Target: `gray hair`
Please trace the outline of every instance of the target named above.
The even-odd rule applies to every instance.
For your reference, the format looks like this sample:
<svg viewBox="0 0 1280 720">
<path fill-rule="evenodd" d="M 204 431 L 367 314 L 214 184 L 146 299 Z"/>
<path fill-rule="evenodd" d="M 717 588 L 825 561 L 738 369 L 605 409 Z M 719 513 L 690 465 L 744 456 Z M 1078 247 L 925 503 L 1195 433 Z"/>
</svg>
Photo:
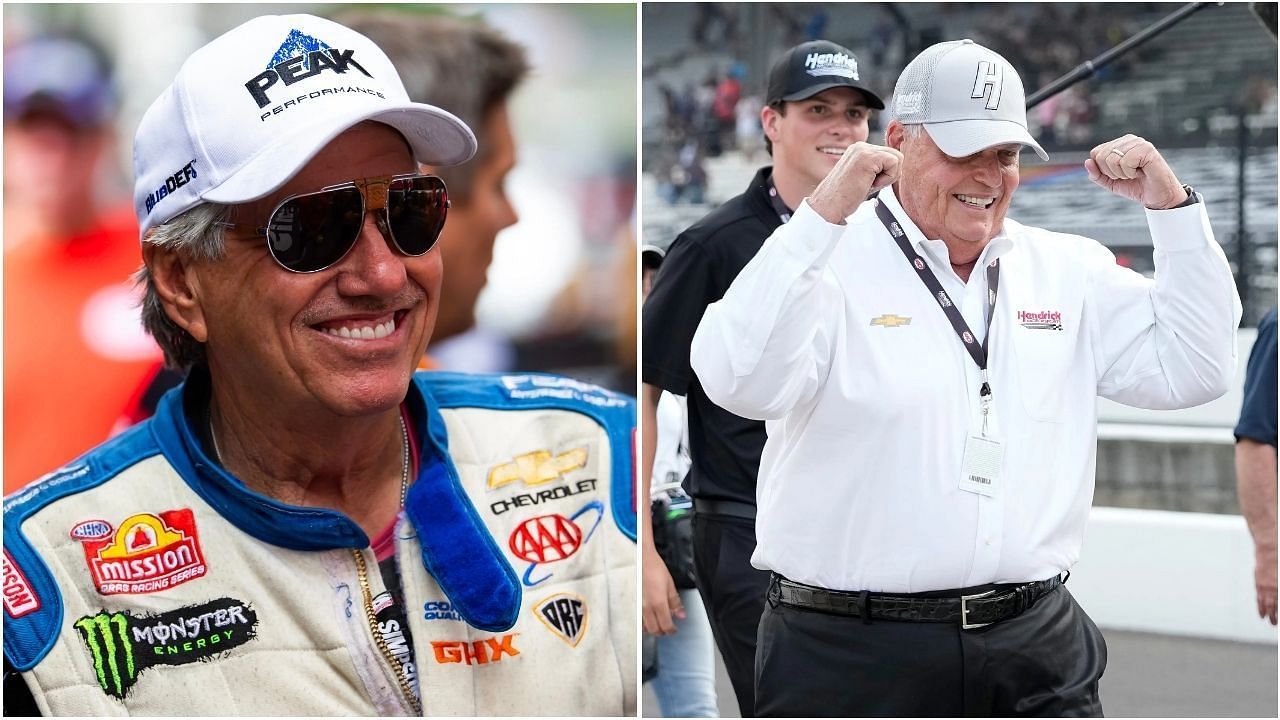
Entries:
<svg viewBox="0 0 1280 720">
<path fill-rule="evenodd" d="M 479 21 L 393 10 L 357 11 L 340 14 L 336 21 L 365 36 L 385 52 L 396 68 L 412 101 L 432 104 L 456 115 L 470 127 L 477 137 L 479 153 L 474 161 L 435 171 L 444 179 L 455 202 L 465 202 L 470 194 L 475 168 L 483 163 L 491 144 L 486 141 L 484 124 L 490 113 L 503 103 L 529 72 L 525 49 Z"/>
<path fill-rule="evenodd" d="M 143 242 L 179 254 L 185 261 L 204 262 L 221 260 L 225 253 L 221 224 L 230 217 L 231 206 L 211 203 L 202 203 L 151 229 Z M 192 366 L 205 362 L 205 345 L 198 341 L 169 317 L 159 296 L 149 269 L 144 265 L 135 276 L 135 281 L 145 289 L 141 305 L 141 319 L 144 327 L 162 349 L 166 367 L 186 373 Z"/>
<path fill-rule="evenodd" d="M 905 124 L 895 119 L 893 122 L 897 122 L 903 129 L 904 139 L 919 140 L 924 138 L 927 132 L 923 124 Z"/>
</svg>

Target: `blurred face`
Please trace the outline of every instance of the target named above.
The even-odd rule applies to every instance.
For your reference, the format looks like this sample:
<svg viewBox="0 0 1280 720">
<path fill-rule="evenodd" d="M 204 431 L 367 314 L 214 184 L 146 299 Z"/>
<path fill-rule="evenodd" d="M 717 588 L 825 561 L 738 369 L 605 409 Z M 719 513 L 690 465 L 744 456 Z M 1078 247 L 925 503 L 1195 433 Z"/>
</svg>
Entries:
<svg viewBox="0 0 1280 720">
<path fill-rule="evenodd" d="M 476 302 L 487 281 L 487 271 L 492 260 L 497 233 L 517 222 L 518 218 L 506 194 L 505 178 L 516 163 L 514 142 L 505 103 L 492 110 L 484 122 L 483 134 L 485 145 L 484 156 L 472 177 L 472 186 L 464 201 L 454 200 L 440 240 L 440 250 L 449 266 L 444 281 L 439 319 L 435 335 L 439 340 L 464 332 L 474 327 Z"/>
<path fill-rule="evenodd" d="M 940 238 L 949 245 L 953 262 L 967 262 L 976 258 L 987 242 L 1001 231 L 1006 213 L 1019 182 L 1020 144 L 998 145 L 966 157 L 954 158 L 942 152 L 926 131 L 915 137 L 908 136 L 903 126 L 895 122 L 890 125 L 886 138 L 888 145 L 902 152 L 904 157 L 900 178 L 894 186 L 895 192 L 909 216 L 928 238 Z M 968 247 L 971 251 L 956 255 L 959 247 Z"/>
<path fill-rule="evenodd" d="M 831 88 L 805 100 L 785 103 L 782 114 L 770 106 L 762 110 L 762 124 L 772 144 L 775 174 L 792 174 L 808 188 L 814 188 L 831 170 L 849 145 L 868 139 L 869 110 L 861 92 L 847 87 Z"/>
<path fill-rule="evenodd" d="M 265 238 L 249 234 L 241 228 L 226 229 L 227 255 L 220 261 L 192 265 L 189 278 L 207 334 L 207 351 L 215 385 L 232 393 L 242 404 L 274 410 L 313 411 L 318 406 L 340 416 L 359 416 L 392 409 L 406 396 L 410 376 L 429 339 L 440 294 L 442 259 L 438 248 L 418 257 L 402 256 L 377 228 L 372 212 L 366 212 L 361 234 L 352 250 L 335 266 L 310 274 L 291 273 L 278 265 L 269 254 Z M 416 167 L 402 135 L 383 124 L 363 123 L 337 137 L 281 189 L 264 199 L 235 207 L 232 222 L 255 227 L 265 227 L 271 212 L 284 197 L 356 179 L 415 172 Z M 381 337 L 341 337 L 343 330 L 348 335 L 365 335 L 365 329 Z"/>
<path fill-rule="evenodd" d="M 4 177 L 5 205 L 32 213 L 50 234 L 62 234 L 79 229 L 93 211 L 92 201 L 97 167 L 109 144 L 109 132 L 102 128 L 79 128 L 54 112 L 32 112 L 4 126 Z"/>
</svg>

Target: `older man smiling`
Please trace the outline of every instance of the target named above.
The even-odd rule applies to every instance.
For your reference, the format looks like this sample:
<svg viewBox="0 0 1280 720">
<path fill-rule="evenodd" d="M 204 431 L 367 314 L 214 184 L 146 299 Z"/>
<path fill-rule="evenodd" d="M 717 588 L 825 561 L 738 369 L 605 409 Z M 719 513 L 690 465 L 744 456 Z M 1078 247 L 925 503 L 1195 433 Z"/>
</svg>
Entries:
<svg viewBox="0 0 1280 720">
<path fill-rule="evenodd" d="M 711 399 L 739 415 L 766 420 L 768 438 L 761 462 L 755 567 L 773 572 L 756 658 L 757 714 L 792 716 L 1100 716 L 1098 683 L 1107 663 L 1103 636 L 1061 583 L 1079 555 L 1093 491 L 1097 396 L 1146 408 L 1185 408 L 1221 396 L 1233 375 L 1240 308 L 1230 271 L 1197 193 L 1182 184 L 1152 144 L 1131 134 L 1094 147 L 1084 165 L 1093 183 L 1144 206 L 1155 249 L 1155 280 L 1117 266 L 1111 253 L 1095 241 L 1021 225 L 1005 215 L 1018 184 L 1021 147 L 1045 154 L 1027 131 L 1022 82 L 1003 57 L 968 40 L 933 45 L 910 63 L 897 81 L 886 147 L 856 143 L 704 316 L 693 341 L 691 363 Z"/>
<path fill-rule="evenodd" d="M 475 377 L 414 372 L 437 320 L 444 266 L 435 246 L 450 208 L 444 183 L 418 167 L 458 165 L 477 150 L 472 132 L 461 120 L 433 106 L 410 101 L 392 64 L 375 44 L 341 25 L 305 14 L 255 18 L 196 51 L 144 116 L 135 138 L 135 204 L 142 233 L 144 324 L 187 381 L 166 395 L 152 418 L 5 501 L 5 714 L 324 715 L 619 715 L 635 712 L 634 518 L 630 465 L 633 400 L 553 376 Z"/>
</svg>

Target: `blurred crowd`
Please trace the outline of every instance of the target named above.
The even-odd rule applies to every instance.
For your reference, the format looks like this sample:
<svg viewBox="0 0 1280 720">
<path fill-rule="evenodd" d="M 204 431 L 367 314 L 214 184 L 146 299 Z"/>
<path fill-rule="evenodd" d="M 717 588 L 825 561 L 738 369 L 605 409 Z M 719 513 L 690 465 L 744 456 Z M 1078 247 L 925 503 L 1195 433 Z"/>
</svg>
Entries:
<svg viewBox="0 0 1280 720">
<path fill-rule="evenodd" d="M 862 9 L 867 21 L 859 24 L 858 38 L 849 43 L 876 82 L 888 86 L 909 57 L 920 48 L 951 37 L 969 37 L 1005 55 L 1028 79 L 1028 92 L 1044 86 L 1135 33 L 1148 22 L 1130 13 L 1109 12 L 1105 5 L 1085 3 L 1035 3 L 992 7 L 942 2 L 935 13 L 906 22 L 890 3 Z M 710 68 L 699 78 L 676 80 L 668 73 L 658 85 L 663 111 L 660 143 L 646 160 L 656 179 L 659 197 L 670 203 L 703 203 L 707 184 L 705 161 L 732 149 L 743 152 L 748 165 L 762 160 L 764 147 L 759 122 L 763 78 L 750 76 L 746 60 L 756 51 L 743 28 L 743 8 L 733 4 L 698 3 L 689 32 L 689 50 L 674 57 L 676 62 L 704 55 L 717 59 L 728 53 L 728 61 L 710 60 Z M 1089 83 L 1081 83 L 1045 101 L 1031 112 L 1032 130 L 1046 147 L 1076 146 L 1090 141 L 1097 112 Z M 841 32 L 845 26 L 834 22 L 830 7 L 816 3 L 768 3 L 763 12 L 770 38 L 767 45 L 783 47 Z M 1102 69 L 1096 77 L 1102 81 L 1124 77 L 1123 64 Z M 873 119 L 873 130 L 883 124 L 878 117 Z"/>
</svg>

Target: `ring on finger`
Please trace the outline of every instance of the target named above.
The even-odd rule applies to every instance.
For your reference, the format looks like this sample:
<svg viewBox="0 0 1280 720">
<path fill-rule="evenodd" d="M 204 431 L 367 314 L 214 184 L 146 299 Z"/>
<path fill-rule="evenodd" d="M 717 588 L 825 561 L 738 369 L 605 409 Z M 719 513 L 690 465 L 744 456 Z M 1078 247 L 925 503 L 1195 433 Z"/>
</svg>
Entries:
<svg viewBox="0 0 1280 720">
<path fill-rule="evenodd" d="M 1112 148 L 1110 151 L 1111 154 L 1114 154 L 1122 158 L 1123 158 L 1126 152 L 1116 148 Z"/>
</svg>

